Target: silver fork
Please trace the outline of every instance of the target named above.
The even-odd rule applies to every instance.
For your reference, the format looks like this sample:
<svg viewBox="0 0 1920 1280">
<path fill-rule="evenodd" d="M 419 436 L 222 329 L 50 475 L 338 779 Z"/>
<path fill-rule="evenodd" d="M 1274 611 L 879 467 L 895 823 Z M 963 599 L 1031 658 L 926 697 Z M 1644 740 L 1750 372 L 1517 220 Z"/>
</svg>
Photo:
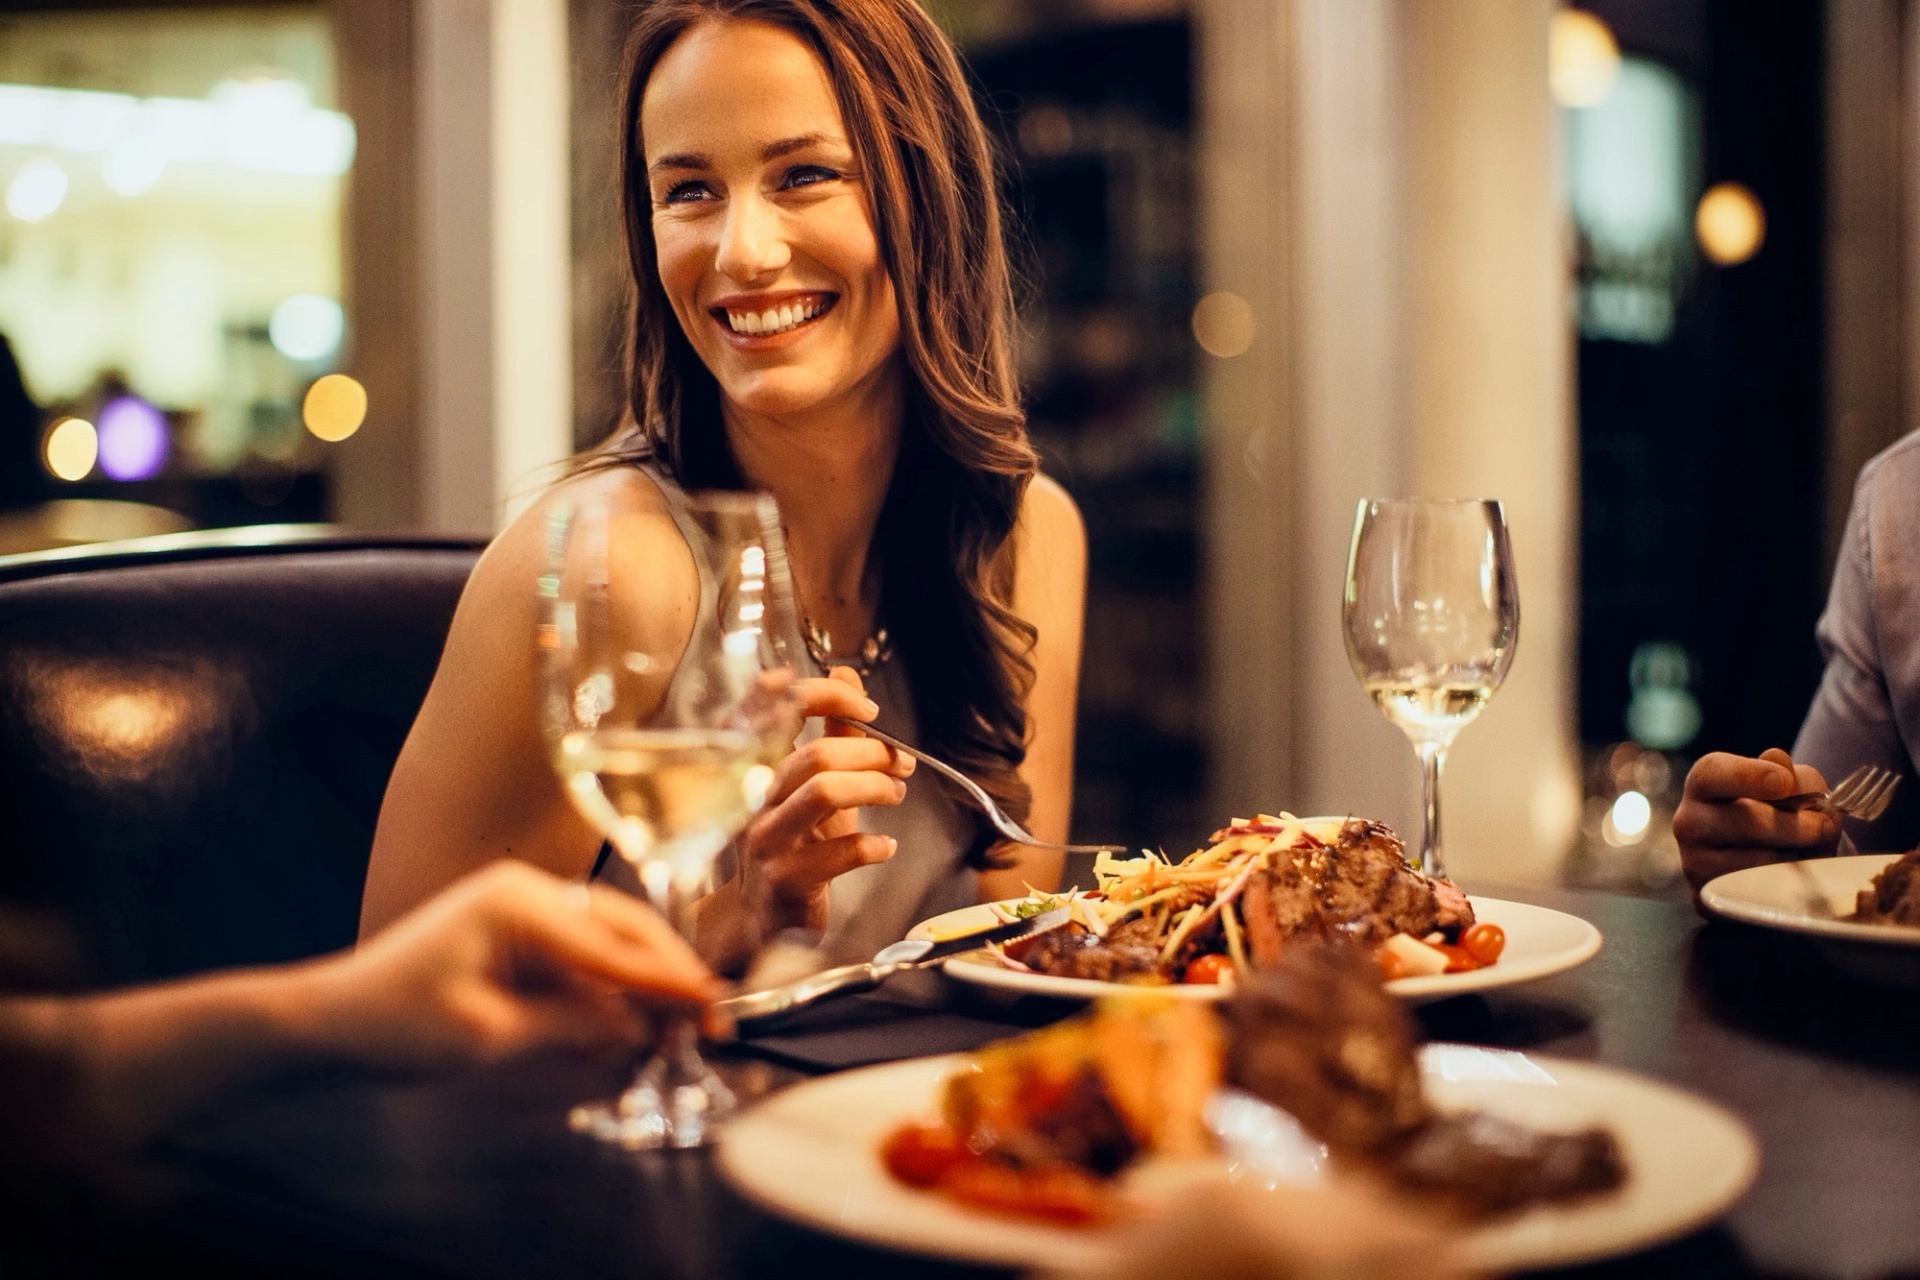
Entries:
<svg viewBox="0 0 1920 1280">
<path fill-rule="evenodd" d="M 1772 803 L 1777 809 L 1792 811 L 1815 808 L 1843 819 L 1875 820 L 1885 812 L 1901 779 L 1901 775 L 1879 766 L 1863 765 L 1847 775 L 1837 784 L 1825 792 L 1810 792 L 1787 797 Z"/>
<path fill-rule="evenodd" d="M 993 799 L 974 781 L 944 762 L 869 724 L 836 716 L 826 716 L 829 722 L 859 730 L 927 766 L 959 786 L 974 802 L 998 831 L 1009 840 L 1038 848 L 1059 850 L 1070 853 L 1128 853 L 1128 846 L 1108 844 L 1073 844 L 1038 840 L 1002 811 Z"/>
</svg>

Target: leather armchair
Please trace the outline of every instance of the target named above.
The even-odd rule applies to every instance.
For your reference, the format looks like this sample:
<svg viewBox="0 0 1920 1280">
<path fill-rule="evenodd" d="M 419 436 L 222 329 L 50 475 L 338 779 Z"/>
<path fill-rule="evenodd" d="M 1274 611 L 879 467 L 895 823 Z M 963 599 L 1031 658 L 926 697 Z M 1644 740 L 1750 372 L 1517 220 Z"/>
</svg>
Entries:
<svg viewBox="0 0 1920 1280">
<path fill-rule="evenodd" d="M 372 834 L 388 776 L 435 669 L 457 601 L 482 544 L 429 537 L 379 538 L 285 529 L 192 534 L 92 549 L 0 558 L 0 902 L 61 913 L 88 963 L 87 982 L 104 985 L 315 954 L 352 943 Z"/>
</svg>

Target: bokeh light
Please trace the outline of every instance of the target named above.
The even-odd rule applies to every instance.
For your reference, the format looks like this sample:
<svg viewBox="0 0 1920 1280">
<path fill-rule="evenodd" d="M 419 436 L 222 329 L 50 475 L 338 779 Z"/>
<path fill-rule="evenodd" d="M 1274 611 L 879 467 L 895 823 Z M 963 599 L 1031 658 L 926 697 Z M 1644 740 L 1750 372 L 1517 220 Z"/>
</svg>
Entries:
<svg viewBox="0 0 1920 1280">
<path fill-rule="evenodd" d="M 1251 347 L 1256 331 L 1256 321 L 1252 305 L 1238 294 L 1223 291 L 1209 294 L 1202 298 L 1195 307 L 1191 319 L 1193 333 L 1198 344 L 1211 355 L 1221 358 L 1230 358 L 1243 354 Z"/>
<path fill-rule="evenodd" d="M 1617 41 L 1609 26 L 1595 14 L 1581 9 L 1564 9 L 1553 15 L 1549 36 L 1549 83 L 1554 100 L 1561 106 L 1574 109 L 1597 106 L 1606 100 L 1620 72 L 1621 56 Z"/>
<path fill-rule="evenodd" d="M 286 299 L 275 308 L 269 320 L 269 338 L 275 348 L 290 359 L 305 362 L 323 360 L 338 349 L 344 333 L 344 314 L 338 301 L 315 294 L 296 294 Z"/>
<path fill-rule="evenodd" d="M 136 396 L 127 395 L 111 400 L 100 410 L 98 428 L 100 469 L 110 478 L 122 481 L 143 480 L 158 474 L 165 465 L 170 449 L 169 431 L 164 415 L 154 406 Z"/>
<path fill-rule="evenodd" d="M 1647 835 L 1652 819 L 1652 806 L 1647 796 L 1638 791 L 1630 790 L 1620 794 L 1611 805 L 1602 824 L 1602 837 L 1610 846 L 1621 847 L 1637 844 Z"/>
<path fill-rule="evenodd" d="M 1765 213 L 1760 201 L 1750 189 L 1740 183 L 1722 182 L 1708 189 L 1699 202 L 1695 219 L 1696 234 L 1703 251 L 1710 260 L 1721 266 L 1737 265 L 1751 259 L 1764 243 L 1766 230 Z"/>
<path fill-rule="evenodd" d="M 139 138 L 128 138 L 114 145 L 101 160 L 101 176 L 108 188 L 120 196 L 131 197 L 143 194 L 155 187 L 167 166 L 167 154 L 149 141 Z"/>
<path fill-rule="evenodd" d="M 93 424 L 78 418 L 67 417 L 57 421 L 47 435 L 44 448 L 45 463 L 49 472 L 62 481 L 73 482 L 83 479 L 94 469 L 99 453 L 98 438 Z"/>
<path fill-rule="evenodd" d="M 309 388 L 303 403 L 303 420 L 308 431 L 320 440 L 331 442 L 343 441 L 356 433 L 365 420 L 368 408 L 368 398 L 364 387 L 354 379 L 344 374 L 334 374 L 320 378 Z"/>
<path fill-rule="evenodd" d="M 18 220 L 29 223 L 42 221 L 57 211 L 65 199 L 69 188 L 69 180 L 65 171 L 52 161 L 41 159 L 29 163 L 18 172 L 7 188 L 7 210 Z"/>
</svg>

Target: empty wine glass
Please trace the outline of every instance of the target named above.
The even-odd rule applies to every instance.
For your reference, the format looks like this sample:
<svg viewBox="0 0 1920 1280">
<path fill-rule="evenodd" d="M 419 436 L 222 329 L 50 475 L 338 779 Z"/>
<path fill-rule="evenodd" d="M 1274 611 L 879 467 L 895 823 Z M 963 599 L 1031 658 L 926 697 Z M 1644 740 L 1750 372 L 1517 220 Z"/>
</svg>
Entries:
<svg viewBox="0 0 1920 1280">
<path fill-rule="evenodd" d="M 1477 716 L 1503 681 L 1513 659 L 1519 624 L 1518 590 L 1504 515 L 1499 501 L 1366 498 L 1359 503 L 1350 549 L 1343 604 L 1346 647 L 1354 671 L 1380 710 L 1410 738 L 1424 766 L 1425 826 L 1419 864 L 1426 875 L 1444 875 L 1439 784 L 1446 753 L 1461 727 Z"/>
<path fill-rule="evenodd" d="M 691 940 L 690 905 L 709 889 L 717 857 L 763 802 L 773 778 L 772 765 L 800 727 L 785 653 L 792 599 L 776 508 L 769 497 L 747 494 L 687 495 L 682 529 L 700 581 L 689 633 L 636 616 L 638 601 L 670 598 L 671 592 L 651 591 L 638 575 L 668 572 L 667 558 L 615 554 L 645 515 L 612 512 L 603 500 L 556 504 L 548 527 L 545 571 L 539 581 L 543 717 L 556 769 L 574 806 L 633 868 L 651 903 Z M 660 1038 L 631 1085 L 615 1100 L 576 1107 L 569 1118 L 573 1128 L 630 1149 L 702 1146 L 736 1103 L 731 1091 L 700 1055 L 697 1020 L 689 1013 L 662 1017 Z"/>
</svg>

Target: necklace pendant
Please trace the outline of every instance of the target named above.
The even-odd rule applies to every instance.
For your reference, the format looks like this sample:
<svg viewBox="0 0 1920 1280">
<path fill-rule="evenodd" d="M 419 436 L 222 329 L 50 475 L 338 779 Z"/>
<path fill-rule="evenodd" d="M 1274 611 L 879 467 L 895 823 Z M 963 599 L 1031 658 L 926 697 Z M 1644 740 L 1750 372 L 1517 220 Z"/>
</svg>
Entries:
<svg viewBox="0 0 1920 1280">
<path fill-rule="evenodd" d="M 878 627 L 861 643 L 854 655 L 836 656 L 832 650 L 831 636 L 803 615 L 803 636 L 809 655 L 823 672 L 837 666 L 849 666 L 863 681 L 887 662 L 892 654 L 892 645 L 887 629 L 883 626 Z"/>
</svg>

